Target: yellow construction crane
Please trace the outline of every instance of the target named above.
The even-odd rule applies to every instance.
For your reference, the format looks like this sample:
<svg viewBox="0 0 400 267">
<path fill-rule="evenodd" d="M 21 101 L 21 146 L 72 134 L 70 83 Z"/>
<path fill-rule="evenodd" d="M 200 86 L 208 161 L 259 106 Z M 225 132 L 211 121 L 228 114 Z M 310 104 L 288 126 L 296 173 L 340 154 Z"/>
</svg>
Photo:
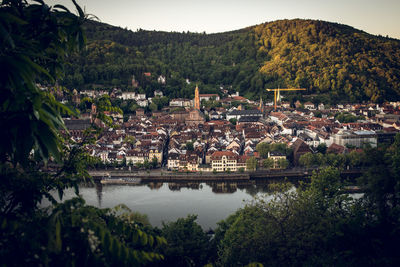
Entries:
<svg viewBox="0 0 400 267">
<path fill-rule="evenodd" d="M 280 91 L 292 91 L 305 90 L 307 89 L 301 88 L 286 88 L 282 89 L 278 88 L 279 89 L 265 89 L 268 91 L 273 91 L 274 93 L 274 109 L 276 112 L 277 104 L 277 95 L 281 94 L 280 93 Z"/>
</svg>

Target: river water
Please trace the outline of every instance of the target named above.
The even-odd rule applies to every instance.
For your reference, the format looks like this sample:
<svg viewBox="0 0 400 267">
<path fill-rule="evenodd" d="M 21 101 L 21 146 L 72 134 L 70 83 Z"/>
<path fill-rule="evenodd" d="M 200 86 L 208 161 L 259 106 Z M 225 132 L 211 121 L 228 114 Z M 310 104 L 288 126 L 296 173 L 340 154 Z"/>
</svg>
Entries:
<svg viewBox="0 0 400 267">
<path fill-rule="evenodd" d="M 180 182 L 182 183 L 144 183 L 132 185 L 105 185 L 97 184 L 94 186 L 80 186 L 80 194 L 85 200 L 87 204 L 102 208 L 112 208 L 119 204 L 124 204 L 132 210 L 142 213 L 147 214 L 150 222 L 154 226 L 162 226 L 162 222 L 174 221 L 179 218 L 192 214 L 198 215 L 197 222 L 206 230 L 215 228 L 218 222 L 226 218 L 240 208 L 251 202 L 254 196 L 263 196 L 270 198 L 269 188 L 267 182 L 259 182 L 256 184 L 251 182 L 197 183 L 192 182 L 190 183 Z M 74 196 L 73 190 L 66 190 L 65 200 Z"/>
</svg>

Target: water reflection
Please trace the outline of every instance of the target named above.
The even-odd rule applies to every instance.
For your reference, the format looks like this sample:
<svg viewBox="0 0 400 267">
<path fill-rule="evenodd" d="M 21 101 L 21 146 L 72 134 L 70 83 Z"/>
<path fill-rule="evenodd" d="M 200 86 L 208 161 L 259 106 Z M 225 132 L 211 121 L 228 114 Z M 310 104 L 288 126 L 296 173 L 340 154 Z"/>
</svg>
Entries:
<svg viewBox="0 0 400 267">
<path fill-rule="evenodd" d="M 111 208 L 121 203 L 126 205 L 132 210 L 147 214 L 153 226 L 161 226 L 163 222 L 174 221 L 178 218 L 185 217 L 189 214 L 198 214 L 198 222 L 204 229 L 215 228 L 218 221 L 222 220 L 252 200 L 254 196 L 260 195 L 264 195 L 267 199 L 271 197 L 271 191 L 269 187 L 270 183 L 283 182 L 279 180 L 274 181 L 270 180 L 266 181 L 256 180 L 258 181 L 214 182 L 201 183 L 199 182 L 143 182 L 135 184 L 125 185 L 120 184 L 116 185 L 97 183 L 93 185 L 80 185 L 80 193 L 89 205 L 93 205 L 102 208 Z M 73 197 L 72 190 L 70 196 Z"/>
<path fill-rule="evenodd" d="M 166 185 L 170 191 L 175 191 L 179 192 L 183 189 L 199 190 L 203 189 L 204 184 L 211 189 L 212 192 L 216 194 L 230 194 L 235 193 L 238 189 L 244 191 L 249 195 L 254 196 L 260 193 L 270 193 L 269 186 L 271 182 L 267 182 L 255 184 L 254 182 L 249 181 L 247 182 L 208 182 L 204 183 L 196 182 L 155 182 L 146 182 L 135 184 L 127 184 L 121 186 L 132 187 L 146 187 L 152 190 L 156 191 Z M 104 187 L 111 186 L 113 185 L 104 185 L 98 182 L 94 184 L 96 191 L 98 206 L 102 206 L 102 199 L 103 191 Z M 94 185 L 85 184 L 84 187 L 90 187 Z"/>
<path fill-rule="evenodd" d="M 270 185 L 274 183 L 281 183 L 284 181 L 281 179 L 269 179 L 267 180 L 258 180 L 257 182 L 252 180 L 247 181 L 231 182 L 189 182 L 185 181 L 179 182 L 144 182 L 132 184 L 127 184 L 122 186 L 135 187 L 147 187 L 153 191 L 153 190 L 157 191 L 165 185 L 167 186 L 170 191 L 175 191 L 179 192 L 183 189 L 199 190 L 203 190 L 203 185 L 210 187 L 212 192 L 216 194 L 231 194 L 237 192 L 237 190 L 245 191 L 248 194 L 253 197 L 260 193 L 272 193 Z M 95 183 L 95 185 L 98 201 L 98 205 L 101 206 L 102 196 L 102 191 L 104 186 L 110 186 L 108 185 L 103 185 L 100 183 Z M 298 181 L 296 180 L 289 181 L 296 186 L 297 186 Z"/>
</svg>

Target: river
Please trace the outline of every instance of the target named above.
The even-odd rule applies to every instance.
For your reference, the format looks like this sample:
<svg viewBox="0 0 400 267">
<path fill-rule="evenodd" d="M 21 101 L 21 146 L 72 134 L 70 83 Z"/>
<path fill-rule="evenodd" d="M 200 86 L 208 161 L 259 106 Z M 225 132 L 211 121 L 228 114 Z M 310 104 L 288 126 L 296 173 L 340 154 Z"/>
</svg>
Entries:
<svg viewBox="0 0 400 267">
<path fill-rule="evenodd" d="M 259 196 L 263 195 L 267 198 L 271 197 L 268 190 L 268 182 L 235 182 L 211 183 L 181 182 L 179 183 L 144 183 L 132 185 L 102 185 L 98 183 L 94 186 L 80 186 L 80 193 L 85 200 L 87 204 L 102 208 L 112 208 L 119 204 L 124 204 L 132 210 L 142 213 L 147 214 L 150 222 L 154 226 L 162 227 L 162 222 L 167 222 L 174 221 L 179 218 L 192 214 L 198 215 L 197 222 L 206 230 L 215 228 L 218 222 L 226 218 L 237 210 L 253 200 L 253 196 Z M 65 192 L 65 200 L 74 196 L 74 191 L 70 189 Z"/>
</svg>

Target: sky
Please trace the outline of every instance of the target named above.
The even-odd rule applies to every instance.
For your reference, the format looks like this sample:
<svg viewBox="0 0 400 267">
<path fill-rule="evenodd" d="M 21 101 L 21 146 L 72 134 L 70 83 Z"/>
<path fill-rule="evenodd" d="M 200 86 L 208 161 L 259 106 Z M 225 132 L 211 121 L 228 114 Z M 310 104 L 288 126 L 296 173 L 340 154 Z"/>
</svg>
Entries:
<svg viewBox="0 0 400 267">
<path fill-rule="evenodd" d="M 85 9 L 86 13 L 96 15 L 102 22 L 136 31 L 137 29 L 181 32 L 183 31 L 212 33 L 236 30 L 246 27 L 281 19 L 292 19 L 296 18 L 307 19 L 315 19 L 345 24 L 372 34 L 387 36 L 400 39 L 400 0 L 261 0 L 130 0 L 77 0 L 78 4 Z M 71 0 L 44 0 L 48 5 L 61 4 L 73 9 Z"/>
</svg>

